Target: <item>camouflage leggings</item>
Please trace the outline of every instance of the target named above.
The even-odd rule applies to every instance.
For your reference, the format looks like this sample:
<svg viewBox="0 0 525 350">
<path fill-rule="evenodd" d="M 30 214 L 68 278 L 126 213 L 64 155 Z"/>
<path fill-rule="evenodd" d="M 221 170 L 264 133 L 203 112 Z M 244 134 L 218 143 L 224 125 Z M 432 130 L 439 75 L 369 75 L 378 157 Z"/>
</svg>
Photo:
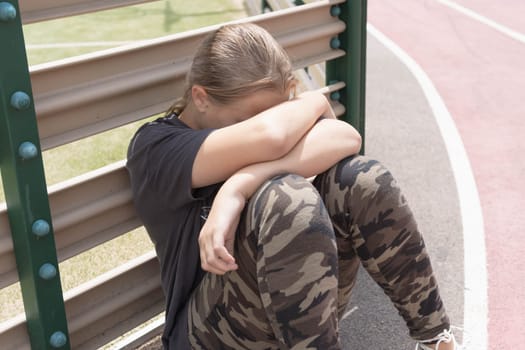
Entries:
<svg viewBox="0 0 525 350">
<path fill-rule="evenodd" d="M 378 162 L 362 156 L 354 156 L 344 160 L 316 178 L 313 184 L 296 175 L 283 175 L 266 182 L 251 199 L 243 214 L 236 239 L 235 254 L 240 269 L 222 276 L 207 274 L 191 298 L 188 313 L 189 336 L 191 345 L 196 349 L 340 349 L 338 334 L 338 321 L 348 303 L 360 262 L 385 292 L 406 322 L 412 337 L 417 340 L 430 339 L 449 326 L 422 237 L 418 231 L 414 218 L 392 175 Z"/>
</svg>

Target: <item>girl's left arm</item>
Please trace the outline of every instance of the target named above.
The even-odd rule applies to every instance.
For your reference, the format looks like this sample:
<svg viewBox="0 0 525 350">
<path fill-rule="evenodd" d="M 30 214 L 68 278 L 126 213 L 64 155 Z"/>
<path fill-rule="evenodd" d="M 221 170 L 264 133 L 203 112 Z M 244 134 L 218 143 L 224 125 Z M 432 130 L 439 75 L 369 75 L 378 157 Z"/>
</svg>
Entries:
<svg viewBox="0 0 525 350">
<path fill-rule="evenodd" d="M 199 236 L 200 251 L 202 268 L 212 273 L 223 274 L 228 271 L 235 270 L 237 266 L 231 253 L 236 229 L 242 211 L 246 202 L 267 179 L 279 174 L 292 173 L 307 177 L 316 175 L 328 169 L 342 159 L 359 151 L 361 146 L 361 137 L 357 131 L 347 123 L 339 120 L 331 119 L 322 119 L 313 126 L 288 154 L 277 160 L 253 164 L 241 169 L 235 173 L 224 183 L 216 196 L 207 220 L 202 229 Z"/>
</svg>

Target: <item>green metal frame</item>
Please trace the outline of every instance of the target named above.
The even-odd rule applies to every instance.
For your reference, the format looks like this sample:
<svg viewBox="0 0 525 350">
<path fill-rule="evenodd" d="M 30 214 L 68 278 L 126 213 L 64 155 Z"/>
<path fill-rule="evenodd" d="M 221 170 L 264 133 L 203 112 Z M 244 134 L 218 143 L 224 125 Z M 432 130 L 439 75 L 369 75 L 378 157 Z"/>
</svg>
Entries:
<svg viewBox="0 0 525 350">
<path fill-rule="evenodd" d="M 350 0 L 340 5 L 337 5 L 332 8 L 332 14 L 341 18 L 347 25 L 347 29 L 336 38 L 332 39 L 332 47 L 342 49 L 346 51 L 346 55 L 326 63 L 326 82 L 342 81 L 346 83 L 346 87 L 336 93 L 332 94 L 332 98 L 340 101 L 346 108 L 346 112 L 342 119 L 353 125 L 360 133 L 363 139 L 361 153 L 364 153 L 365 147 L 365 100 L 366 78 L 366 34 L 367 12 L 367 0 Z"/>
<path fill-rule="evenodd" d="M 2 47 L 2 54 L 0 58 L 0 165 L 11 231 L 27 321 L 27 325 L 32 349 L 69 349 L 70 345 L 61 286 L 48 198 L 41 153 L 31 86 L 19 8 L 17 0 L 0 1 L 0 43 Z"/>
</svg>

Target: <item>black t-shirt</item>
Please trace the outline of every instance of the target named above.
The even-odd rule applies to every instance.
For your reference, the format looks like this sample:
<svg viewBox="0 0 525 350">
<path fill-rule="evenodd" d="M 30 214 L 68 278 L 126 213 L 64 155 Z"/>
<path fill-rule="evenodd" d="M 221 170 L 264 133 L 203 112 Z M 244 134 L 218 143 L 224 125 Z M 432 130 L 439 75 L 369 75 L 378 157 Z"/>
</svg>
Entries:
<svg viewBox="0 0 525 350">
<path fill-rule="evenodd" d="M 204 211 L 209 208 L 219 185 L 214 185 L 192 191 L 191 184 L 192 168 L 195 157 L 201 145 L 212 129 L 196 130 L 190 128 L 178 119 L 174 114 L 143 125 L 136 133 L 129 146 L 127 165 L 130 176 L 135 206 L 142 221 L 155 247 L 160 264 L 162 285 L 166 298 L 166 320 L 163 341 L 165 349 L 190 350 L 187 333 L 187 320 L 186 305 L 191 293 L 203 277 L 204 273 L 200 266 L 198 234 L 204 221 L 202 217 Z"/>
</svg>

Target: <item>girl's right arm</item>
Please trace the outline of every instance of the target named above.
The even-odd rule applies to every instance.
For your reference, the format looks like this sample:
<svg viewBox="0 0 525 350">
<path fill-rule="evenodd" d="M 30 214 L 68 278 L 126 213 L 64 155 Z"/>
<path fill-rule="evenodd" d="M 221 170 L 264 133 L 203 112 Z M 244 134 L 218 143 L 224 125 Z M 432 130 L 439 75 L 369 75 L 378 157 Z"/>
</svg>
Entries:
<svg viewBox="0 0 525 350">
<path fill-rule="evenodd" d="M 345 157 L 359 152 L 361 145 L 361 136 L 353 127 L 344 121 L 334 120 L 321 120 L 307 133 L 287 155 L 276 160 L 249 165 L 232 175 L 221 187 L 215 198 L 207 219 L 199 235 L 199 243 L 202 268 L 207 271 L 219 274 L 234 270 L 238 267 L 233 256 L 233 244 L 235 237 L 235 232 L 243 209 L 247 201 L 266 180 L 276 175 L 291 173 L 300 175 L 304 177 L 310 177 L 325 171 Z"/>
<path fill-rule="evenodd" d="M 192 171 L 192 187 L 197 188 L 224 181 L 238 170 L 248 165 L 277 159 L 287 154 L 302 138 L 321 116 L 335 119 L 329 103 L 324 95 L 318 92 L 306 92 L 293 99 L 266 110 L 244 121 L 213 131 L 206 139 L 201 146 L 194 161 Z"/>
</svg>

